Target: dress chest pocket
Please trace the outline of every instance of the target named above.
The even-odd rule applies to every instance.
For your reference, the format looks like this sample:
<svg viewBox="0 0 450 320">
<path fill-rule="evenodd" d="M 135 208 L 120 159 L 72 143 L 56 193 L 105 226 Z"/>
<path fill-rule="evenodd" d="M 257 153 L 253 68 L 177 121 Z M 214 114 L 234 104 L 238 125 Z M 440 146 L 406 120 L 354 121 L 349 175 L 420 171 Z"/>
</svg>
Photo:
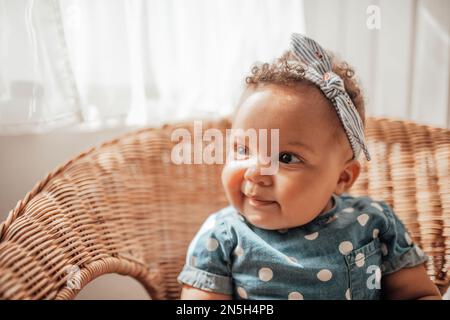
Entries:
<svg viewBox="0 0 450 320">
<path fill-rule="evenodd" d="M 379 239 L 377 238 L 371 242 L 359 248 L 352 251 L 345 256 L 346 263 L 348 271 L 350 293 L 352 299 L 357 300 L 366 300 L 379 299 L 381 290 L 381 271 L 382 259 Z"/>
</svg>

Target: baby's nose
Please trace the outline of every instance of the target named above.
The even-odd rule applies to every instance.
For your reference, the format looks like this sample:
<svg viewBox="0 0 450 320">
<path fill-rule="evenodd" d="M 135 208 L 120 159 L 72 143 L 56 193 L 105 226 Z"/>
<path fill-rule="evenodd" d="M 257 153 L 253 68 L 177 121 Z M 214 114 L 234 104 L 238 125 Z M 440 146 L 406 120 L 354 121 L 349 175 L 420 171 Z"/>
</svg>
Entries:
<svg viewBox="0 0 450 320">
<path fill-rule="evenodd" d="M 245 171 L 244 176 L 245 179 L 262 186 L 268 186 L 272 185 L 272 177 L 269 175 L 262 175 L 260 166 L 251 166 Z"/>
</svg>

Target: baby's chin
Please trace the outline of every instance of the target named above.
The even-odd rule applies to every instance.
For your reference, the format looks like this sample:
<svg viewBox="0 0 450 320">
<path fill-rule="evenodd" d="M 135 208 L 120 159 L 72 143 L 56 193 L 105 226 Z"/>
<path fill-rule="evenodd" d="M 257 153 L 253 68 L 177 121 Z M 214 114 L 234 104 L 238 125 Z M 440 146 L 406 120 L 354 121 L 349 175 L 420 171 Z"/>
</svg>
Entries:
<svg viewBox="0 0 450 320">
<path fill-rule="evenodd" d="M 283 229 L 287 228 L 285 221 L 283 221 L 281 213 L 281 209 L 278 203 L 267 205 L 262 208 L 255 207 L 251 205 L 248 201 L 244 201 L 242 208 L 241 213 L 245 218 L 247 222 L 259 228 L 267 230 L 276 230 Z"/>
<path fill-rule="evenodd" d="M 285 213 L 282 212 L 279 204 L 275 203 L 266 207 L 262 209 L 253 207 L 246 201 L 242 204 L 243 205 L 236 209 L 245 217 L 246 221 L 252 225 L 261 229 L 270 230 L 275 230 L 282 231 L 293 228 L 300 227 L 306 224 L 315 218 L 318 214 L 314 216 L 308 217 L 304 217 L 304 219 L 296 219 L 296 221 L 289 221 L 289 220 Z"/>
<path fill-rule="evenodd" d="M 240 201 L 236 201 L 233 205 L 238 212 L 244 217 L 247 222 L 259 228 L 267 229 L 271 230 L 277 227 L 273 225 L 276 220 L 274 216 L 278 216 L 278 204 L 274 203 L 267 206 L 262 210 L 261 210 L 250 205 L 248 199 L 244 196 Z"/>
</svg>

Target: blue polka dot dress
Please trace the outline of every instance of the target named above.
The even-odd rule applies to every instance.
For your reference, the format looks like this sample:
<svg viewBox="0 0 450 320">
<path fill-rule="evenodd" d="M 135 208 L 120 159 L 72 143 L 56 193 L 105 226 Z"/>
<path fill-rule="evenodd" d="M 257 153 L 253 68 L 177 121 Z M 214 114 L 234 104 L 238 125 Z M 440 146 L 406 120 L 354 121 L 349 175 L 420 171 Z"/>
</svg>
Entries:
<svg viewBox="0 0 450 320">
<path fill-rule="evenodd" d="M 282 230 L 265 230 L 251 225 L 234 207 L 229 206 L 209 216 L 192 241 L 187 252 L 186 262 L 178 278 L 179 282 L 207 291 L 231 295 L 236 299 L 290 299 L 294 300 L 311 299 L 379 299 L 382 290 L 381 283 L 382 277 L 406 267 L 412 267 L 426 262 L 427 258 L 419 247 L 414 244 L 404 225 L 396 216 L 388 205 L 381 201 L 375 201 L 368 197 L 334 196 L 334 205 L 332 209 L 320 215 L 306 225 Z"/>
</svg>

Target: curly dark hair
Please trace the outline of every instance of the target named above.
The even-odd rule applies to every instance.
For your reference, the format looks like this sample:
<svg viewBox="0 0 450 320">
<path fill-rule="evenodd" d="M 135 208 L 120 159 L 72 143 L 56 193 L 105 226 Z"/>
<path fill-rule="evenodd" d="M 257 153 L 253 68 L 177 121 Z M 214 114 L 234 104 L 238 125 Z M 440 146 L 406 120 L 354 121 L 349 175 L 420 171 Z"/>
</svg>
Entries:
<svg viewBox="0 0 450 320">
<path fill-rule="evenodd" d="M 271 63 L 256 63 L 251 70 L 251 75 L 247 76 L 245 79 L 246 84 L 249 85 L 261 83 L 268 83 L 286 85 L 288 86 L 300 83 L 308 80 L 304 79 L 304 67 L 291 51 L 286 51 L 280 58 L 276 59 Z M 355 74 L 354 70 L 347 62 L 338 60 L 332 52 L 327 51 L 332 60 L 332 71 L 338 75 L 343 79 L 345 88 L 348 94 L 356 108 L 364 124 L 365 122 L 365 107 L 364 98 L 358 82 L 355 78 Z"/>
</svg>

